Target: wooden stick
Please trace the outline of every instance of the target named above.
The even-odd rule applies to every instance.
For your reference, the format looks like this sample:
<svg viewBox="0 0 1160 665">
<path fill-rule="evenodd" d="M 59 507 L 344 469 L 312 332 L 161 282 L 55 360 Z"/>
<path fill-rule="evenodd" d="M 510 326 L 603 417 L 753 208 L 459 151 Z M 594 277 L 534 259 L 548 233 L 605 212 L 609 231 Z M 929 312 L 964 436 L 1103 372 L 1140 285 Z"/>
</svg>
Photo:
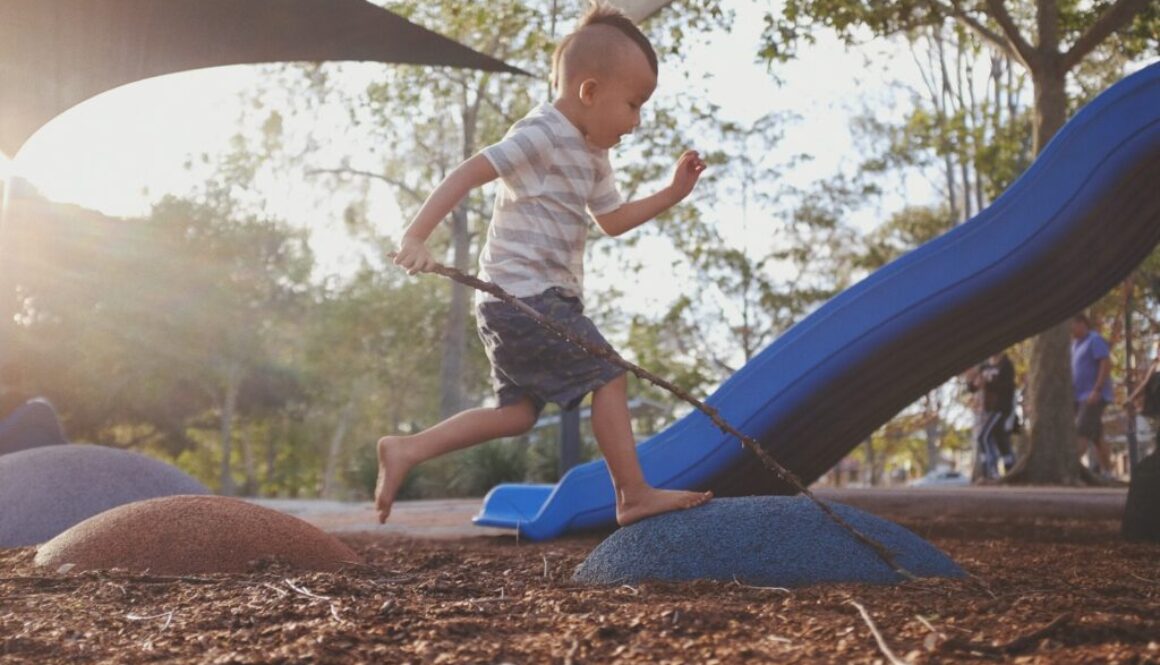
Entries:
<svg viewBox="0 0 1160 665">
<path fill-rule="evenodd" d="M 860 612 L 862 618 L 870 630 L 877 643 L 878 648 L 892 665 L 907 665 L 906 661 L 899 658 L 894 654 L 877 628 L 866 609 L 863 605 L 856 601 L 851 599 L 846 602 L 852 605 Z"/>
<path fill-rule="evenodd" d="M 741 432 L 722 418 L 717 409 L 692 396 L 674 384 L 624 359 L 610 346 L 597 346 L 577 336 L 556 322 L 544 316 L 497 285 L 465 274 L 457 269 L 436 263 L 431 269 L 426 271 L 446 277 L 477 290 L 490 294 L 515 307 L 546 329 L 595 357 L 605 360 L 667 391 L 701 411 L 722 431 L 735 437 L 761 461 L 764 466 L 813 502 L 833 521 L 852 535 L 855 539 L 871 549 L 882 560 L 904 579 L 912 580 L 917 578 L 896 562 L 893 553 L 886 547 L 861 532 L 836 513 L 831 507 L 820 500 L 791 472 L 778 463 L 755 439 Z"/>
</svg>

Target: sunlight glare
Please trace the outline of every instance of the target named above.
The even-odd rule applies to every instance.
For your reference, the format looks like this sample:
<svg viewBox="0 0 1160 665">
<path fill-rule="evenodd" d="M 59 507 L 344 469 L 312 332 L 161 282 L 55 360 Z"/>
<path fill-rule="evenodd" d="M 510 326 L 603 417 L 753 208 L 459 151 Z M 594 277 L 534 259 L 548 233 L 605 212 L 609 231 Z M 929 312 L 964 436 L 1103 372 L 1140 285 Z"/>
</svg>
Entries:
<svg viewBox="0 0 1160 665">
<path fill-rule="evenodd" d="M 11 181 L 16 177 L 16 162 L 0 152 L 0 231 L 2 231 L 5 224 L 8 209 L 11 186 Z"/>
<path fill-rule="evenodd" d="M 10 180 L 16 176 L 17 169 L 16 166 L 16 162 L 0 152 L 0 181 L 6 185 Z"/>
</svg>

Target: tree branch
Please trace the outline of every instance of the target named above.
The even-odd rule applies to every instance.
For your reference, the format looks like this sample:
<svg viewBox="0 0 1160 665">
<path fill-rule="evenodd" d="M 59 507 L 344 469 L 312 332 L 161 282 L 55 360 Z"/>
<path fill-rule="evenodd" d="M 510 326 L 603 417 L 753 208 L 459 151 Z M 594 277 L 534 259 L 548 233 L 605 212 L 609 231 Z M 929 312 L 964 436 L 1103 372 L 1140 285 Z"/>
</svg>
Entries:
<svg viewBox="0 0 1160 665">
<path fill-rule="evenodd" d="M 519 120 L 517 116 L 510 114 L 499 104 L 495 100 L 491 95 L 484 93 L 481 99 L 488 106 L 510 126 Z"/>
<path fill-rule="evenodd" d="M 1119 0 L 1105 11 L 1079 38 L 1063 56 L 1062 64 L 1065 72 L 1071 69 L 1115 31 L 1131 22 L 1134 17 L 1143 11 L 1149 0 Z"/>
<path fill-rule="evenodd" d="M 350 168 L 334 168 L 330 169 L 309 169 L 304 174 L 309 176 L 322 174 L 341 175 L 357 175 L 380 180 L 389 184 L 397 188 L 410 197 L 417 203 L 422 204 L 426 198 L 421 193 L 402 181 L 380 173 Z"/>
<path fill-rule="evenodd" d="M 958 0 L 953 0 L 951 8 L 947 13 L 963 25 L 974 32 L 984 41 L 1013 58 L 1020 59 L 1020 55 L 1012 43 L 1002 35 L 989 28 L 977 19 L 966 12 L 961 6 Z"/>
<path fill-rule="evenodd" d="M 1013 55 L 1030 71 L 1034 70 L 1037 58 L 1037 53 L 1034 47 L 1023 37 L 1008 11 L 1003 0 L 986 0 L 989 15 L 999 24 L 1004 36 L 1010 45 L 1010 49 L 1014 51 Z"/>
</svg>

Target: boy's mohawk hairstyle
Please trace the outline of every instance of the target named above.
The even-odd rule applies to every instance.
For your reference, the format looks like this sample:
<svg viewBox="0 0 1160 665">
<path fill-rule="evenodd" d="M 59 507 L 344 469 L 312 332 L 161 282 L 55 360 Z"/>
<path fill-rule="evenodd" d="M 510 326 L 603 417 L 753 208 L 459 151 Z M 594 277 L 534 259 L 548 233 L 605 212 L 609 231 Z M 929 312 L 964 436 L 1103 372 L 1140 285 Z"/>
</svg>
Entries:
<svg viewBox="0 0 1160 665">
<path fill-rule="evenodd" d="M 658 57 L 651 43 L 638 27 L 621 9 L 599 0 L 593 0 L 589 9 L 582 17 L 578 29 L 594 25 L 606 25 L 617 29 L 636 44 L 644 53 L 654 74 L 659 74 Z"/>
<path fill-rule="evenodd" d="M 620 9 L 601 0 L 592 0 L 589 9 L 581 18 L 576 30 L 563 38 L 557 46 L 553 55 L 552 64 L 551 83 L 554 87 L 558 84 L 563 53 L 579 32 L 588 26 L 603 25 L 618 30 L 636 44 L 644 54 L 654 75 L 659 74 L 658 58 L 652 44 L 631 19 Z"/>
</svg>

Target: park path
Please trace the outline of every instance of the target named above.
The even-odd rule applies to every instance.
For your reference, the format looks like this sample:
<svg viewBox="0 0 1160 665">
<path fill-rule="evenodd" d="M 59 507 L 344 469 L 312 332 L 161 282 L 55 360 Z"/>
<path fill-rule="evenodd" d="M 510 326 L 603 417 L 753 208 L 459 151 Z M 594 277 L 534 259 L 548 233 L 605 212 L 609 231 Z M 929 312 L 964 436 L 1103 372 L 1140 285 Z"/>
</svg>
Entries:
<svg viewBox="0 0 1160 665">
<path fill-rule="evenodd" d="M 1119 520 L 1127 497 L 1125 488 L 998 487 L 952 487 L 947 488 L 818 488 L 814 493 L 820 498 L 847 504 L 886 518 L 914 518 L 929 519 L 962 517 L 985 518 L 1065 518 Z M 511 531 L 473 526 L 470 519 L 480 510 L 482 499 L 474 498 L 407 501 L 396 502 L 390 521 L 379 526 L 372 503 L 301 499 L 252 499 L 254 503 L 296 516 L 330 533 L 365 533 L 435 539 L 512 535 Z"/>
</svg>

